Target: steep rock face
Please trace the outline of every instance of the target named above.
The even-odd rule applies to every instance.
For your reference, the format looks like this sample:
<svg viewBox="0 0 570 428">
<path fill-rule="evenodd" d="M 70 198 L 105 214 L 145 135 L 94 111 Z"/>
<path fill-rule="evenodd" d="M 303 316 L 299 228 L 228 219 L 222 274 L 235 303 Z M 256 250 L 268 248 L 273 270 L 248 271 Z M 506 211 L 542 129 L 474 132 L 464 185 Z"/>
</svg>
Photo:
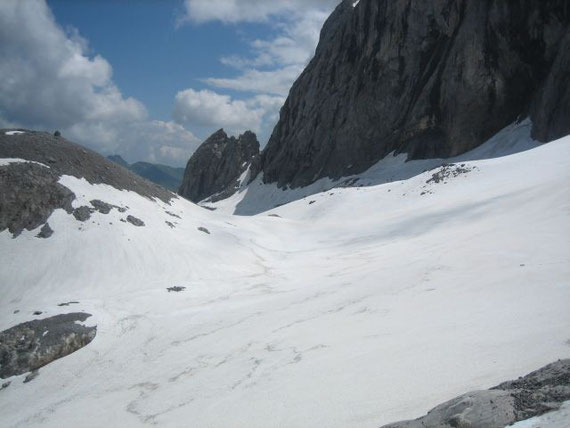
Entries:
<svg viewBox="0 0 570 428">
<path fill-rule="evenodd" d="M 58 183 L 59 176 L 49 168 L 34 163 L 18 163 L 0 167 L 0 232 L 8 229 L 14 237 L 19 235 L 24 229 L 31 230 L 35 229 L 41 225 L 45 224 L 55 209 L 63 209 L 70 214 L 74 211 L 72 205 L 75 195 L 69 189 Z"/>
<path fill-rule="evenodd" d="M 362 0 L 353 7 L 354 0 L 343 0 L 324 25 L 315 57 L 293 86 L 259 164 L 265 182 L 277 182 L 279 186 L 304 186 L 326 176 L 334 178 L 361 172 L 392 151 L 408 153 L 409 158 L 450 157 L 474 148 L 511 123 L 532 113 L 536 136 L 545 141 L 570 132 L 567 80 L 568 68 L 568 43 L 570 8 L 566 0 L 517 0 L 509 3 L 499 0 L 437 0 L 426 2 L 407 0 Z"/>
<path fill-rule="evenodd" d="M 197 202 L 214 195 L 214 199 L 222 199 L 229 196 L 235 192 L 239 177 L 244 173 L 253 160 L 259 153 L 259 143 L 256 136 L 253 132 L 248 131 L 238 137 L 229 137 L 221 128 L 206 140 L 193 155 L 188 162 L 183 181 L 178 193 L 182 196 L 192 201 Z"/>
</svg>

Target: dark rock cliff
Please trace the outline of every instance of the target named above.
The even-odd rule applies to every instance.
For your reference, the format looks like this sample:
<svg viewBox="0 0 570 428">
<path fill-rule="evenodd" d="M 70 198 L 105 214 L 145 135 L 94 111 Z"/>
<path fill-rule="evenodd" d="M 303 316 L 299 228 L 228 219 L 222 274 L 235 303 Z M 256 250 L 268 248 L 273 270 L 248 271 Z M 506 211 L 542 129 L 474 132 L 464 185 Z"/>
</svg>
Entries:
<svg viewBox="0 0 570 428">
<path fill-rule="evenodd" d="M 255 134 L 249 131 L 238 137 L 229 137 L 222 128 L 206 140 L 197 150 L 188 162 L 183 181 L 178 193 L 191 201 L 197 202 L 216 194 L 218 200 L 231 196 L 237 189 L 239 177 L 244 173 L 253 160 L 259 153 L 259 143 Z"/>
<path fill-rule="evenodd" d="M 345 0 L 335 10 L 323 27 L 319 44 L 314 58 L 292 87 L 277 124 L 255 172 L 263 171 L 265 182 L 277 182 L 279 186 L 302 187 L 322 177 L 336 178 L 361 172 L 391 152 L 407 152 L 410 159 L 454 156 L 474 148 L 514 121 L 531 115 L 534 125 L 533 136 L 545 142 L 570 133 L 570 94 L 567 83 L 570 71 L 570 4 L 565 0 L 517 0 L 506 2 L 499 0 L 434 0 L 429 2 L 408 0 L 362 0 L 353 8 L 354 0 Z"/>
</svg>

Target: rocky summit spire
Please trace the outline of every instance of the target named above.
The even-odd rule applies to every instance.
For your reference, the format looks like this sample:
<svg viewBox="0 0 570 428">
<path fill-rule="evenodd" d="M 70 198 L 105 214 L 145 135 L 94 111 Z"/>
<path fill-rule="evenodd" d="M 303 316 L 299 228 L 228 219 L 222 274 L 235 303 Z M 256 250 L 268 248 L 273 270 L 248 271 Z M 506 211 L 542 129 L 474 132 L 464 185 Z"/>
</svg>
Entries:
<svg viewBox="0 0 570 428">
<path fill-rule="evenodd" d="M 228 136 L 224 130 L 220 129 L 210 136 L 196 151 L 188 162 L 183 181 L 178 193 L 182 196 L 192 201 L 197 202 L 219 193 L 221 198 L 228 197 L 236 191 L 239 184 L 238 179 L 247 169 L 253 160 L 259 153 L 259 143 L 256 136 L 253 132 L 247 131 L 237 138 Z"/>
</svg>

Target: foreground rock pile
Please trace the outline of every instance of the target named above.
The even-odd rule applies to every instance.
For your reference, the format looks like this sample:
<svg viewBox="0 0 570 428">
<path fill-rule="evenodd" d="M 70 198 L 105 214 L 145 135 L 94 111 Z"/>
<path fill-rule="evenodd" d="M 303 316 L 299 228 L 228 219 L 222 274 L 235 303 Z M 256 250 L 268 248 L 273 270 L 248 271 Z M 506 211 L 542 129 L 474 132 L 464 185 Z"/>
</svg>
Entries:
<svg viewBox="0 0 570 428">
<path fill-rule="evenodd" d="M 433 409 L 425 416 L 412 421 L 405 421 L 387 425 L 382 428 L 436 428 L 469 427 L 502 428 L 515 422 L 532 418 L 550 411 L 559 409 L 563 402 L 570 400 L 570 359 L 555 362 L 516 380 L 503 383 L 489 390 L 471 392 L 453 399 Z"/>
</svg>

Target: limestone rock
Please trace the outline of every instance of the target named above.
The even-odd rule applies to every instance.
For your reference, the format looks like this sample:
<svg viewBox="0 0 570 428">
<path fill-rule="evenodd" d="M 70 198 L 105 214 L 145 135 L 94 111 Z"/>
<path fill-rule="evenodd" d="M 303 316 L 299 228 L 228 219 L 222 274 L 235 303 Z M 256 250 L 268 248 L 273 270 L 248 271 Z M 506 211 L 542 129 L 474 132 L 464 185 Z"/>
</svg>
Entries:
<svg viewBox="0 0 570 428">
<path fill-rule="evenodd" d="M 183 181 L 178 193 L 191 201 L 198 202 L 214 195 L 219 195 L 215 200 L 228 197 L 237 190 L 238 180 L 259 153 L 259 143 L 256 136 L 253 132 L 248 131 L 238 137 L 229 137 L 221 128 L 206 140 L 193 155 L 188 162 Z"/>
<path fill-rule="evenodd" d="M 117 207 L 98 200 L 91 201 L 92 208 L 88 206 L 73 208 L 72 203 L 76 198 L 76 194 L 58 182 L 61 176 L 67 175 L 85 179 L 93 184 L 106 184 L 120 190 L 130 190 L 150 199 L 159 199 L 167 204 L 176 195 L 161 187 L 149 182 L 99 155 L 67 140 L 61 136 L 57 137 L 49 133 L 26 130 L 16 136 L 6 134 L 5 130 L 0 130 L 0 158 L 24 160 L 0 165 L 0 232 L 8 229 L 16 238 L 24 230 L 33 230 L 45 224 L 56 209 L 62 209 L 82 222 L 87 221 L 96 210 L 102 213 L 108 213 L 113 207 L 123 213 L 127 208 Z M 51 229 L 47 225 L 37 236 L 43 238 L 49 237 Z"/>
<path fill-rule="evenodd" d="M 362 172 L 391 152 L 407 152 L 409 159 L 454 156 L 475 148 L 507 125 L 531 115 L 535 127 L 534 135 L 545 142 L 570 132 L 570 91 L 568 87 L 570 54 L 570 9 L 566 0 L 533 1 L 471 0 L 362 0 L 353 8 L 354 0 L 343 0 L 325 24 L 315 56 L 293 86 L 280 115 L 280 119 L 262 155 L 256 172 L 263 172 L 264 181 L 294 187 L 305 186 L 322 177 L 338 178 Z"/>
<path fill-rule="evenodd" d="M 55 209 L 62 209 L 69 213 L 73 211 L 72 205 L 75 195 L 69 189 L 58 183 L 59 176 L 50 168 L 31 163 L 15 163 L 0 168 L 0 231 L 7 229 L 16 237 L 25 229 L 32 230 L 44 224 Z"/>
<path fill-rule="evenodd" d="M 427 415 L 412 421 L 405 421 L 387 425 L 382 428 L 441 428 L 464 427 L 491 428 L 502 428 L 515 422 L 531 418 L 559 408 L 564 401 L 570 400 L 570 360 L 560 360 L 517 380 L 503 383 L 489 390 L 471 392 L 453 399 L 432 409 Z"/>
</svg>

